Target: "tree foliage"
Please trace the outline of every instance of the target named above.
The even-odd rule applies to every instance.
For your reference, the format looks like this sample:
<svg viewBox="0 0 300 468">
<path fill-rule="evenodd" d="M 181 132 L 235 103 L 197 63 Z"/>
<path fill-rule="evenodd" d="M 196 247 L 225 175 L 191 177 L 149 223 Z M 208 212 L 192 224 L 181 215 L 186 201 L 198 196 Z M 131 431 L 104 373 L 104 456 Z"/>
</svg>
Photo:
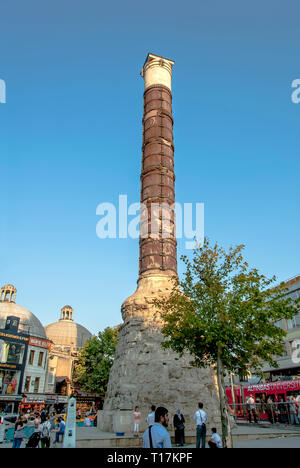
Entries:
<svg viewBox="0 0 300 468">
<path fill-rule="evenodd" d="M 276 277 L 268 278 L 249 266 L 243 258 L 243 245 L 232 247 L 227 252 L 216 243 L 213 247 L 206 238 L 204 244 L 194 251 L 193 259 L 189 260 L 186 256 L 181 257 L 186 268 L 182 281 L 175 279 L 173 291 L 168 298 L 154 301 L 164 322 L 162 332 L 166 339 L 162 345 L 166 348 L 171 348 L 181 355 L 188 351 L 192 357 L 192 364 L 199 367 L 216 366 L 222 387 L 224 371 L 236 373 L 248 372 L 249 366 L 258 372 L 262 369 L 264 361 L 277 368 L 276 356 L 285 355 L 284 340 L 286 332 L 275 324 L 280 320 L 292 318 L 297 312 L 297 304 L 288 295 L 284 284 L 274 286 Z M 220 398 L 225 398 L 224 387 L 221 391 Z"/>
<path fill-rule="evenodd" d="M 108 327 L 102 332 L 99 332 L 98 335 L 88 340 L 84 347 L 80 352 L 78 361 L 75 366 L 74 373 L 74 379 L 81 387 L 85 392 L 96 392 L 101 394 L 105 394 L 108 383 L 110 370 L 113 364 L 116 346 L 117 344 L 119 327 L 112 328 Z"/>
</svg>

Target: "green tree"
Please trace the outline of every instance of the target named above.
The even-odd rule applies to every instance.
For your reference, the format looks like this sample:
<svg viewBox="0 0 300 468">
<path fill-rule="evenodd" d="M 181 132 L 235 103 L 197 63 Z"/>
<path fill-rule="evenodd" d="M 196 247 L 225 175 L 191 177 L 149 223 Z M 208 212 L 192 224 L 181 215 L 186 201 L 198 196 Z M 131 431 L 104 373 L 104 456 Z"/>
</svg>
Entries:
<svg viewBox="0 0 300 468">
<path fill-rule="evenodd" d="M 279 367 L 274 357 L 284 355 L 284 345 L 285 331 L 276 326 L 276 322 L 284 318 L 292 318 L 297 312 L 297 304 L 286 296 L 287 291 L 283 283 L 274 287 L 275 277 L 268 278 L 259 273 L 257 269 L 250 269 L 242 254 L 244 246 L 231 247 L 228 252 L 216 244 L 212 247 L 209 240 L 205 239 L 204 246 L 195 249 L 192 262 L 185 256 L 181 257 L 186 267 L 182 282 L 174 278 L 174 287 L 169 297 L 154 302 L 164 322 L 162 332 L 166 339 L 163 344 L 163 348 L 171 348 L 181 356 L 187 351 L 191 356 L 193 366 L 201 367 L 213 366 L 217 372 L 223 441 L 224 447 L 232 447 L 232 438 L 224 380 L 224 372 L 239 374 L 248 370 L 250 366 L 253 370 L 260 372 L 265 361 L 274 367 Z"/>
<path fill-rule="evenodd" d="M 118 339 L 118 333 L 119 327 L 112 328 L 108 327 L 103 332 L 99 332 L 98 335 L 87 341 L 84 347 L 80 352 L 79 357 L 74 370 L 74 381 L 78 383 L 84 391 L 91 392 L 96 392 L 101 394 L 105 394 L 108 385 L 109 375 L 114 359 L 115 351 Z"/>
</svg>

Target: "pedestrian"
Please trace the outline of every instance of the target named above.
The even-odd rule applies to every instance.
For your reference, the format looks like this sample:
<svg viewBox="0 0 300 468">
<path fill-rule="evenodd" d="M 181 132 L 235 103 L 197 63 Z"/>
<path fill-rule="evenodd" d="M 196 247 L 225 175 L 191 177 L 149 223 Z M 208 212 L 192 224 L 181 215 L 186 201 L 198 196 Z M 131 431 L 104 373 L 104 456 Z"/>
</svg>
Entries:
<svg viewBox="0 0 300 468">
<path fill-rule="evenodd" d="M 152 426 L 154 424 L 155 420 L 155 413 L 156 407 L 157 406 L 153 405 L 151 407 L 151 413 L 149 413 L 146 419 L 146 421 L 148 424 L 148 426 Z"/>
<path fill-rule="evenodd" d="M 278 401 L 279 420 L 280 423 L 285 424 L 287 423 L 287 407 L 284 400 L 281 396 L 279 396 Z"/>
<path fill-rule="evenodd" d="M 91 425 L 91 421 L 90 419 L 87 415 L 84 419 L 84 426 L 87 427 L 91 427 L 92 423 Z"/>
<path fill-rule="evenodd" d="M 141 418 L 141 414 L 137 405 L 135 408 L 135 411 L 133 412 L 134 420 L 134 436 L 138 437 L 139 435 L 139 427 Z"/>
<path fill-rule="evenodd" d="M 295 399 L 297 405 L 298 413 L 298 419 L 300 422 L 300 394 L 298 394 L 298 395 Z"/>
<path fill-rule="evenodd" d="M 64 418 L 59 417 L 57 423 L 58 421 L 59 426 L 56 432 L 56 435 L 54 443 L 55 444 L 59 442 L 59 439 L 60 435 L 64 436 L 65 430 L 65 423 L 63 419 Z"/>
<path fill-rule="evenodd" d="M 39 432 L 39 428 L 41 424 L 41 419 L 39 413 L 36 413 L 35 416 L 34 423 L 33 421 L 34 427 L 34 432 Z"/>
<path fill-rule="evenodd" d="M 199 403 L 198 406 L 199 409 L 195 412 L 194 417 L 194 421 L 195 419 L 197 427 L 196 434 L 196 448 L 200 448 L 200 440 L 201 442 L 201 448 L 205 448 L 206 446 L 206 431 L 207 415 L 205 411 L 203 409 L 203 403 Z"/>
<path fill-rule="evenodd" d="M 298 412 L 298 406 L 296 400 L 294 396 L 290 396 L 289 401 L 289 405 L 290 423 L 292 425 L 299 425 Z"/>
<path fill-rule="evenodd" d="M 12 448 L 20 448 L 23 440 L 25 437 L 24 425 L 22 420 L 18 418 L 15 424 L 15 428 L 13 442 Z"/>
<path fill-rule="evenodd" d="M 43 408 L 40 415 L 41 421 L 41 423 L 44 423 L 46 420 L 46 413 L 45 408 Z"/>
<path fill-rule="evenodd" d="M 55 429 L 56 424 L 55 423 L 56 418 L 55 417 L 55 412 L 52 412 L 51 414 L 50 421 L 51 427 L 51 431 L 54 431 Z"/>
<path fill-rule="evenodd" d="M 212 433 L 211 437 L 208 442 L 209 447 L 213 449 L 218 449 L 223 447 L 221 438 L 217 432 L 217 430 L 216 428 L 212 428 Z"/>
<path fill-rule="evenodd" d="M 158 407 L 155 411 L 155 419 L 154 424 L 145 431 L 143 435 L 143 448 L 172 448 L 171 439 L 169 434 L 167 430 L 169 419 L 168 410 L 163 407 Z"/>
<path fill-rule="evenodd" d="M 274 424 L 274 416 L 273 405 L 273 401 L 270 395 L 267 401 L 267 407 L 266 412 L 267 410 L 268 419 L 271 424 Z"/>
<path fill-rule="evenodd" d="M 184 426 L 185 420 L 183 414 L 181 414 L 181 410 L 177 407 L 173 420 L 173 424 L 175 432 L 175 442 L 176 446 L 184 446 L 185 440 L 184 441 L 184 436 L 185 424 Z"/>
<path fill-rule="evenodd" d="M 254 421 L 256 424 L 258 423 L 257 418 L 255 403 L 255 401 L 252 394 L 251 393 L 246 402 L 246 406 L 248 413 L 248 418 L 250 425 L 252 422 L 252 415 L 254 419 Z"/>
<path fill-rule="evenodd" d="M 49 419 L 50 419 L 48 415 L 45 415 L 45 421 L 41 423 L 39 430 L 40 430 L 41 438 L 41 447 L 44 448 L 50 448 L 50 446 L 51 438 L 50 440 L 51 434 L 51 424 Z"/>
</svg>

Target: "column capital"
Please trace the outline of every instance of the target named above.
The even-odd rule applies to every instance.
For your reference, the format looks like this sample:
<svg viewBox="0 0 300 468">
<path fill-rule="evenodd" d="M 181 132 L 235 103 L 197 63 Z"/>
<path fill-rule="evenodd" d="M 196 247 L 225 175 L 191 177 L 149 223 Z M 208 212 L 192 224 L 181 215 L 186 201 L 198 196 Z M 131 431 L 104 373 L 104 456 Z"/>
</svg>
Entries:
<svg viewBox="0 0 300 468">
<path fill-rule="evenodd" d="M 156 85 L 161 85 L 165 86 L 171 90 L 172 69 L 175 62 L 166 58 L 153 54 L 149 53 L 144 64 L 140 75 L 144 78 L 145 90 L 151 86 Z"/>
</svg>

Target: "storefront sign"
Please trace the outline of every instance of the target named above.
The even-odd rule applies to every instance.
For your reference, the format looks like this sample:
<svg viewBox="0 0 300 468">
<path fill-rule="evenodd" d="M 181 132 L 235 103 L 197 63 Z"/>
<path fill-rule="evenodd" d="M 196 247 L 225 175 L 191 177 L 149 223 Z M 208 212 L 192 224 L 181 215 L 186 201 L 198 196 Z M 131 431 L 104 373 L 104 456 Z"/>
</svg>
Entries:
<svg viewBox="0 0 300 468">
<path fill-rule="evenodd" d="M 32 398 L 27 398 L 26 403 L 42 404 L 46 403 L 45 402 L 45 400 L 41 400 Z"/>
<path fill-rule="evenodd" d="M 47 340 L 44 340 L 36 338 L 30 337 L 29 341 L 29 345 L 38 347 L 43 348 L 50 350 L 51 346 L 51 342 Z"/>
<path fill-rule="evenodd" d="M 22 397 L 20 397 L 13 395 L 10 396 L 6 395 L 1 395 L 0 393 L 0 401 L 3 402 L 18 402 L 22 401 Z"/>
<path fill-rule="evenodd" d="M 69 396 L 63 396 L 57 395 L 57 403 L 68 403 L 69 398 L 67 397 Z"/>
<path fill-rule="evenodd" d="M 27 394 L 25 398 L 23 399 L 23 403 L 43 403 L 47 402 L 48 404 L 59 403 L 68 403 L 69 398 L 66 396 L 57 395 L 55 394 L 51 395 L 47 394 L 43 394 L 29 395 Z"/>
<path fill-rule="evenodd" d="M 0 338 L 6 338 L 11 340 L 20 341 L 28 342 L 29 341 L 29 337 L 23 336 L 21 334 L 15 335 L 3 332 L 4 331 L 0 331 Z"/>
<path fill-rule="evenodd" d="M 287 381 L 270 383 L 253 385 L 247 387 L 247 391 L 249 392 L 253 392 L 276 391 L 291 391 L 300 390 L 300 380 L 297 380 L 293 381 Z"/>
<path fill-rule="evenodd" d="M 12 364 L 0 363 L 0 370 L 22 370 L 22 364 Z"/>
</svg>

